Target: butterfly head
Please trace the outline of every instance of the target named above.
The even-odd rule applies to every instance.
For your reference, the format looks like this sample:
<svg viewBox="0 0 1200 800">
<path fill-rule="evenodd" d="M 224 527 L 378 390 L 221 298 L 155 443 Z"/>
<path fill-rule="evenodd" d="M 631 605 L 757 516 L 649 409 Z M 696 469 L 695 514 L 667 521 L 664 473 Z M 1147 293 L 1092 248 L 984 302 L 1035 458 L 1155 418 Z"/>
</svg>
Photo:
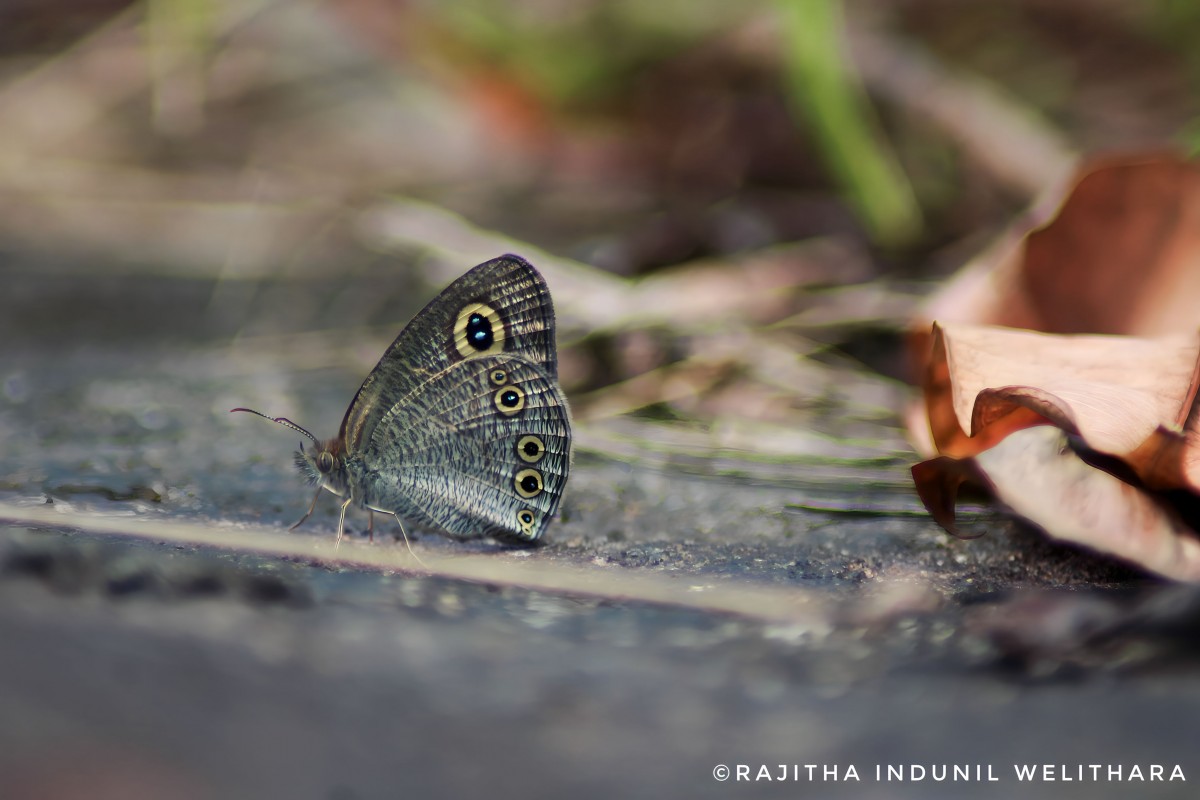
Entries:
<svg viewBox="0 0 1200 800">
<path fill-rule="evenodd" d="M 301 441 L 300 450 L 295 453 L 295 463 L 300 473 L 314 486 L 321 486 L 338 495 L 344 495 L 349 485 L 345 461 L 345 453 L 342 440 L 337 438 L 322 442 L 307 430 L 285 417 L 273 418 L 252 409 L 235 407 L 234 412 L 240 411 L 252 413 L 289 428 L 304 435 L 313 443 L 314 447 L 307 451 Z"/>
<path fill-rule="evenodd" d="M 322 442 L 313 438 L 315 446 L 307 451 L 302 441 L 299 451 L 295 452 L 295 464 L 300 473 L 313 486 L 321 486 L 340 496 L 344 496 L 349 484 L 342 440 L 337 438 Z"/>
</svg>

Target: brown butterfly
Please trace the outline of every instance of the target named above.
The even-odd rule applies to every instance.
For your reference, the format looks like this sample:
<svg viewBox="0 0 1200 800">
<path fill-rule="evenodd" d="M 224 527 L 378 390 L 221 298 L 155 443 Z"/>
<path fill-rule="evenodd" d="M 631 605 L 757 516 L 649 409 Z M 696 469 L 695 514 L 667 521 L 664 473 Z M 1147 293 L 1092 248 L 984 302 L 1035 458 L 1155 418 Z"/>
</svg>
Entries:
<svg viewBox="0 0 1200 800">
<path fill-rule="evenodd" d="M 385 352 L 351 401 L 336 438 L 322 441 L 286 418 L 273 418 L 251 409 L 241 408 L 302 433 L 314 444 L 295 453 L 296 466 L 317 490 L 307 513 L 293 527 L 301 525 L 312 513 L 323 488 L 343 498 L 336 542 L 342 540 L 346 508 L 355 505 L 463 536 L 488 535 L 520 544 L 538 541 L 559 507 L 571 463 L 571 426 L 567 402 L 558 384 L 554 310 L 547 285 L 536 269 L 520 257 L 505 255 L 478 265 L 452 283 L 411 320 Z"/>
</svg>

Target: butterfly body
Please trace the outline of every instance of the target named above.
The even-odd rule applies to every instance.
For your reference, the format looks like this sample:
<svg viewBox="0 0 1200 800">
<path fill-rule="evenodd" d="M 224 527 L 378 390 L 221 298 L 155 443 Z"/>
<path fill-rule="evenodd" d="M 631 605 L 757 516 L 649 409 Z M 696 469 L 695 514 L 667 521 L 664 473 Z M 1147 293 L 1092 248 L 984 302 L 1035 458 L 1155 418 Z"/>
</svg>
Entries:
<svg viewBox="0 0 1200 800">
<path fill-rule="evenodd" d="M 296 453 L 297 467 L 311 482 L 344 498 L 343 511 L 352 504 L 462 536 L 489 535 L 516 542 L 536 542 L 556 513 L 570 469 L 571 430 L 567 401 L 558 385 L 553 306 L 543 277 L 523 259 L 509 255 L 483 263 L 456 280 L 416 315 L 387 350 L 362 385 L 345 414 L 338 437 L 321 442 L 288 420 L 275 420 L 308 434 L 316 446 Z"/>
</svg>

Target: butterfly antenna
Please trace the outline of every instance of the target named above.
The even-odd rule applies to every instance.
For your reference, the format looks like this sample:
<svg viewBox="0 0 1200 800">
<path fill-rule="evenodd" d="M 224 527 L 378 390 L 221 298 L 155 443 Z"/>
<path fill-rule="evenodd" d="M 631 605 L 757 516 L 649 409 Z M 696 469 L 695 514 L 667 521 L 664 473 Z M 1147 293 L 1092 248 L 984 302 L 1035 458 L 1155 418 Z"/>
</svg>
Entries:
<svg viewBox="0 0 1200 800">
<path fill-rule="evenodd" d="M 286 418 L 281 417 L 277 418 L 269 416 L 253 409 L 239 407 L 232 409 L 230 413 L 237 412 L 246 412 L 254 414 L 276 423 L 282 425 L 302 434 L 318 445 L 320 444 L 316 437 L 310 432 L 297 424 Z"/>
</svg>

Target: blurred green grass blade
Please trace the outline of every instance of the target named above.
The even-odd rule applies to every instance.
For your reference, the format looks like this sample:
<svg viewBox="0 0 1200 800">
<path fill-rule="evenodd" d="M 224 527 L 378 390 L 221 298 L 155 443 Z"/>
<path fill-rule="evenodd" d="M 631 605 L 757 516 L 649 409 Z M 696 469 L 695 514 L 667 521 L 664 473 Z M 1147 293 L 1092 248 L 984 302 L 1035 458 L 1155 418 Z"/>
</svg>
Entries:
<svg viewBox="0 0 1200 800">
<path fill-rule="evenodd" d="M 181 134 L 191 133 L 201 126 L 206 93 L 205 80 L 206 65 L 215 45 L 213 27 L 218 10 L 215 6 L 216 0 L 146 0 L 144 34 L 151 68 L 152 98 L 155 127 L 160 131 Z"/>
<path fill-rule="evenodd" d="M 793 106 L 804 118 L 830 170 L 874 238 L 883 244 L 900 245 L 913 240 L 923 227 L 920 212 L 910 183 L 880 133 L 868 102 L 843 53 L 843 29 L 841 0 L 777 0 L 785 39 L 786 76 Z"/>
</svg>

